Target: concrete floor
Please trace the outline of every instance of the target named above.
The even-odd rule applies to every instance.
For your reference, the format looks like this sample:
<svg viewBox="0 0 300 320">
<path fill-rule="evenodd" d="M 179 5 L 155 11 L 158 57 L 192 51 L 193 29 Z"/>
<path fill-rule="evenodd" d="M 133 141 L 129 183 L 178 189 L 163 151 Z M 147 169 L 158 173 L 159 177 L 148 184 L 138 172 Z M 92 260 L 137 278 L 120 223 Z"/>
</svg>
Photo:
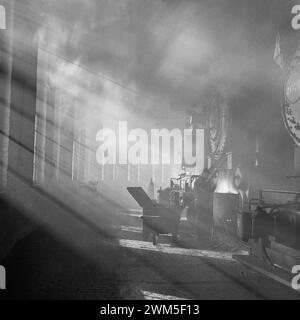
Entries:
<svg viewBox="0 0 300 320">
<path fill-rule="evenodd" d="M 149 241 L 148 243 L 141 241 L 141 234 L 142 228 L 140 219 L 132 213 L 128 221 L 128 225 L 123 227 L 121 245 L 127 248 L 127 258 L 123 260 L 123 264 L 120 276 L 124 283 L 123 297 L 129 299 L 243 299 L 300 299 L 300 295 L 288 288 L 264 276 L 249 269 L 232 259 L 232 254 L 242 253 L 246 255 L 245 247 L 241 246 L 225 236 L 219 237 L 211 240 L 208 234 L 198 241 L 192 233 L 191 229 L 186 221 L 181 221 L 179 243 L 175 245 L 171 243 L 170 237 L 160 235 L 158 247 L 153 246 Z"/>
<path fill-rule="evenodd" d="M 43 230 L 38 230 L 16 245 L 12 252 L 2 263 L 7 269 L 7 290 L 0 294 L 0 299 L 159 299 L 300 299 L 300 296 L 290 289 L 247 268 L 232 259 L 232 254 L 239 252 L 242 248 L 231 243 L 221 243 L 220 239 L 211 241 L 206 234 L 199 242 L 194 237 L 191 229 L 186 221 L 181 221 L 180 228 L 180 238 L 176 245 L 172 244 L 169 236 L 160 236 L 158 245 L 154 246 L 149 242 L 142 241 L 142 227 L 138 212 L 130 211 L 126 213 L 119 212 L 118 239 L 114 240 L 87 236 L 85 243 L 81 242 L 79 247 L 71 248 Z"/>
</svg>

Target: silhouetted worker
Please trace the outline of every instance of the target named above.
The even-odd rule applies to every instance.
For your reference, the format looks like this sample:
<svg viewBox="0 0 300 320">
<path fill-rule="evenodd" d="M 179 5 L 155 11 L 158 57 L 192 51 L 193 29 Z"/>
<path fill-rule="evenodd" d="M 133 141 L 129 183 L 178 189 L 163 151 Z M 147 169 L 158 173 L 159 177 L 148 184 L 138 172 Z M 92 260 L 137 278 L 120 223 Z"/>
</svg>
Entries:
<svg viewBox="0 0 300 320">
<path fill-rule="evenodd" d="M 149 197 L 152 199 L 154 199 L 154 186 L 153 179 L 151 178 L 149 183 L 147 192 Z"/>
<path fill-rule="evenodd" d="M 200 176 L 195 180 L 194 187 L 194 192 L 195 196 L 194 205 L 196 215 L 195 219 L 196 227 L 196 233 L 198 238 L 200 238 L 202 234 L 210 234 L 212 225 L 212 192 L 214 191 L 214 187 L 211 184 L 208 179 L 210 174 L 210 172 L 206 167 Z"/>
</svg>

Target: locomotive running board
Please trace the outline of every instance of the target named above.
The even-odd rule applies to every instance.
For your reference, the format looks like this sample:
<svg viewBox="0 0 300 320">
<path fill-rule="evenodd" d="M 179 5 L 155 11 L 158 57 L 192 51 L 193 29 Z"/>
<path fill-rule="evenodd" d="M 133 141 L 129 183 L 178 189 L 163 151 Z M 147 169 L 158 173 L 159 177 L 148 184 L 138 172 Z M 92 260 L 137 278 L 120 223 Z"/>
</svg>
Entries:
<svg viewBox="0 0 300 320">
<path fill-rule="evenodd" d="M 269 265 L 265 262 L 254 257 L 249 255 L 233 255 L 232 257 L 239 262 L 256 271 L 282 284 L 287 286 L 300 295 L 300 291 L 292 289 L 291 282 L 292 284 L 292 279 L 294 275 L 286 271 L 274 266 Z"/>
</svg>

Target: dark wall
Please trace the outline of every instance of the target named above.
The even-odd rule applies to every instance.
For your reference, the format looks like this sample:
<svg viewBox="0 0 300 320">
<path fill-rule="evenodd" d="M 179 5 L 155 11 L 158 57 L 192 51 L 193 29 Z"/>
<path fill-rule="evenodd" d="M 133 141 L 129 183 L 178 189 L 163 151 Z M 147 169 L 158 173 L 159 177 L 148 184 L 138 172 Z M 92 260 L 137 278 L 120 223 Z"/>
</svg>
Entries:
<svg viewBox="0 0 300 320">
<path fill-rule="evenodd" d="M 33 180 L 34 140 L 36 105 L 36 85 L 37 63 L 37 44 L 35 41 L 35 34 L 37 26 L 25 18 L 21 18 L 15 14 L 20 9 L 26 8 L 26 1 L 15 1 L 13 31 L 7 30 L 12 38 L 11 65 L 11 76 L 8 80 L 8 85 L 10 89 L 10 95 L 8 101 L 8 111 L 5 116 L 8 127 L 8 168 L 3 167 L 7 178 L 7 184 L 1 193 L 0 206 L 0 260 L 7 254 L 10 249 L 15 243 L 33 230 L 35 226 L 31 222 L 13 203 L 18 197 L 22 198 L 27 189 L 32 188 Z M 1 157 L 5 157 L 2 152 Z"/>
</svg>

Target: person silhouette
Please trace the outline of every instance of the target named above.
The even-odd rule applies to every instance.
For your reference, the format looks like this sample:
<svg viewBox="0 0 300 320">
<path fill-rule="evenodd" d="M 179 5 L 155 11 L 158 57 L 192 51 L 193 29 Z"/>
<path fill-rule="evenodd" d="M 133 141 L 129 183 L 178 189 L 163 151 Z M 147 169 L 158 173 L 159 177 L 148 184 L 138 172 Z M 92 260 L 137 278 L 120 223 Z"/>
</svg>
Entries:
<svg viewBox="0 0 300 320">
<path fill-rule="evenodd" d="M 209 169 L 205 168 L 200 176 L 196 180 L 194 186 L 194 194 L 195 196 L 194 201 L 194 205 L 196 212 L 196 234 L 199 239 L 205 234 L 210 234 L 211 230 L 212 218 L 212 194 L 214 190 L 214 186 L 209 182 L 209 177 L 210 173 Z"/>
<path fill-rule="evenodd" d="M 147 192 L 149 197 L 152 199 L 154 199 L 154 186 L 153 179 L 151 178 L 149 183 Z"/>
</svg>

